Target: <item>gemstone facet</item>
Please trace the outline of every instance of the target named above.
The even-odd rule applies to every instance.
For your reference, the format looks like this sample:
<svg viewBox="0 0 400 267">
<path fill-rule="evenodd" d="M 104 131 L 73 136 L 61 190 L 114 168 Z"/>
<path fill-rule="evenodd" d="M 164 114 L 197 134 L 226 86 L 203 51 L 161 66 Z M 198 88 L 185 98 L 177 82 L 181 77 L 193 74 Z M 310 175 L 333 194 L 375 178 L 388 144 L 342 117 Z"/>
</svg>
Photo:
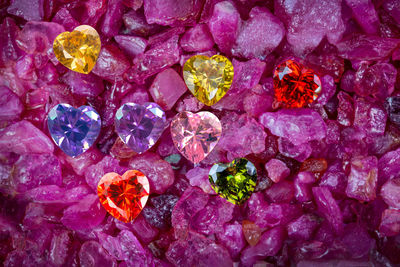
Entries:
<svg viewBox="0 0 400 267">
<path fill-rule="evenodd" d="M 149 181 L 145 175 L 139 171 L 135 170 L 129 170 L 121 176 L 116 173 L 108 173 L 103 176 L 99 182 L 97 189 L 100 202 L 109 214 L 110 214 L 117 219 L 126 223 L 131 221 L 137 217 L 147 202 L 150 191 Z"/>
<path fill-rule="evenodd" d="M 166 118 L 165 113 L 160 106 L 154 103 L 146 103 L 143 105 L 132 103 L 126 103 L 117 110 L 115 117 L 115 127 L 118 134 L 122 141 L 135 152 L 139 153 L 143 153 L 154 145 L 162 134 L 166 125 Z"/>
<path fill-rule="evenodd" d="M 171 123 L 171 134 L 174 144 L 180 153 L 193 163 L 198 163 L 204 159 L 214 148 L 217 144 L 221 136 L 222 128 L 220 121 L 215 115 L 209 112 L 203 111 L 195 114 L 190 112 L 182 112 L 175 116 Z"/>
<path fill-rule="evenodd" d="M 277 102 L 282 103 L 285 108 L 298 108 L 306 106 L 316 100 L 321 92 L 321 82 L 318 76 L 314 72 L 313 70 L 309 69 L 298 63 L 292 60 L 287 60 L 276 67 L 273 77 L 273 80 L 275 95 Z"/>
<path fill-rule="evenodd" d="M 227 164 L 219 163 L 213 165 L 210 170 L 209 175 L 209 180 L 212 187 L 217 194 L 226 199 L 231 203 L 239 205 L 244 203 L 251 195 L 255 189 L 257 181 L 257 172 L 255 167 L 253 163 L 244 158 L 238 158 Z"/>
<path fill-rule="evenodd" d="M 101 44 L 100 37 L 96 30 L 90 26 L 86 25 L 77 26 L 72 32 L 64 32 L 57 36 L 53 44 L 53 50 L 56 57 L 61 64 L 73 71 L 86 74 L 90 73 L 95 65 L 100 52 Z"/>
<path fill-rule="evenodd" d="M 89 106 L 82 106 L 78 108 L 75 108 L 65 103 L 57 105 L 50 110 L 47 120 L 48 128 L 52 138 L 62 151 L 63 150 L 68 156 L 75 157 L 87 151 L 93 144 L 99 135 L 101 127 L 101 120 L 99 115 L 96 110 Z"/>
<path fill-rule="evenodd" d="M 226 57 L 219 55 L 215 55 L 210 58 L 202 55 L 196 55 L 187 60 L 183 67 L 183 76 L 186 84 L 191 93 L 200 101 L 206 105 L 210 106 L 218 102 L 226 93 L 229 89 L 233 81 L 234 72 L 232 63 Z"/>
</svg>

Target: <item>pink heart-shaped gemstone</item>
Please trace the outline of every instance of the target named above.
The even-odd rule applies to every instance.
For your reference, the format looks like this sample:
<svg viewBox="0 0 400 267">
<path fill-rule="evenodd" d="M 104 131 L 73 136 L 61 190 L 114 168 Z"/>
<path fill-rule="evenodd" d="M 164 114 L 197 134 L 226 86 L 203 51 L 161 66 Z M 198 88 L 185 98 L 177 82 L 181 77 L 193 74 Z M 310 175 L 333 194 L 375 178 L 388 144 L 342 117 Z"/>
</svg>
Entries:
<svg viewBox="0 0 400 267">
<path fill-rule="evenodd" d="M 195 113 L 183 112 L 176 115 L 171 123 L 171 133 L 174 144 L 180 153 L 193 163 L 198 163 L 204 159 L 215 147 L 221 137 L 222 127 L 218 118 L 213 114 L 206 111 Z"/>
</svg>

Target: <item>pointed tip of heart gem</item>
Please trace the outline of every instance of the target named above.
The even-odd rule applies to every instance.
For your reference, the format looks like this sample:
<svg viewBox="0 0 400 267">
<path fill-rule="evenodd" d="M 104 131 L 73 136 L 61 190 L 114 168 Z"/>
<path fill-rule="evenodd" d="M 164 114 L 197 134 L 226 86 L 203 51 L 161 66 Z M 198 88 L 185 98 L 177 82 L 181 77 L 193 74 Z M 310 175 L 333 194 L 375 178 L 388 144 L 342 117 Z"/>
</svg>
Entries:
<svg viewBox="0 0 400 267">
<path fill-rule="evenodd" d="M 64 32 L 57 36 L 53 43 L 53 50 L 56 57 L 61 64 L 73 71 L 85 74 L 89 74 L 95 65 L 100 52 L 101 46 L 100 36 L 94 28 L 88 25 L 82 25 L 77 27 L 71 32 Z"/>
<path fill-rule="evenodd" d="M 181 112 L 175 116 L 171 123 L 171 134 L 174 144 L 180 153 L 190 161 L 196 164 L 202 161 L 216 146 L 222 134 L 222 128 L 221 123 L 215 115 L 206 111 L 196 113 L 186 112 Z"/>
<path fill-rule="evenodd" d="M 145 206 L 149 196 L 150 190 L 149 182 L 146 176 L 138 170 L 129 170 L 121 176 L 116 173 L 107 173 L 99 181 L 97 189 L 100 202 L 107 212 L 117 219 L 126 223 L 130 222 L 136 218 Z"/>
</svg>

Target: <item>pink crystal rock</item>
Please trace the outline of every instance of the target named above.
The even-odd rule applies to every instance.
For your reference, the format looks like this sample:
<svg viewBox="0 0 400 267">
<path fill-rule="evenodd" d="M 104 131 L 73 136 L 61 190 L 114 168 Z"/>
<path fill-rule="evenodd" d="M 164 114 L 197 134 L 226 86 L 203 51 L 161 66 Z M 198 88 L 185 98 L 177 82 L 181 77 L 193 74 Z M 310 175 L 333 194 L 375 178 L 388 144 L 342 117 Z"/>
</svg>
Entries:
<svg viewBox="0 0 400 267">
<path fill-rule="evenodd" d="M 179 3 L 179 5 L 173 0 L 144 0 L 144 11 L 146 19 L 149 24 L 153 24 L 154 23 L 162 25 L 174 25 L 181 24 L 190 25 L 195 23 L 198 15 L 199 15 L 203 2 L 202 0 L 185 0 Z"/>
<path fill-rule="evenodd" d="M 371 201 L 375 199 L 376 195 L 376 191 L 378 175 L 378 161 L 376 157 L 372 156 L 371 157 L 359 158 L 353 158 L 351 162 L 351 171 L 348 180 L 346 191 L 347 196 L 350 197 L 355 198 L 361 201 Z"/>
<path fill-rule="evenodd" d="M 281 248 L 286 237 L 286 233 L 284 227 L 276 227 L 267 231 L 261 236 L 260 240 L 257 245 L 253 246 L 249 246 L 242 251 L 241 258 L 241 263 L 245 266 L 251 266 L 259 260 L 264 258 L 268 256 L 272 256 L 276 255 Z"/>
<path fill-rule="evenodd" d="M 141 37 L 134 36 L 116 35 L 118 36 L 114 36 L 115 41 L 117 42 L 121 50 L 123 50 L 126 54 L 132 58 L 140 54 L 144 53 L 145 50 L 147 46 L 147 40 Z"/>
<path fill-rule="evenodd" d="M 232 3 L 228 1 L 223 1 L 214 5 L 213 13 L 208 23 L 209 28 L 215 42 L 218 46 L 220 50 L 224 53 L 230 54 L 239 32 L 239 28 L 241 24 L 240 14 Z M 234 70 L 236 71 L 236 66 Z"/>
<path fill-rule="evenodd" d="M 149 152 L 133 157 L 129 162 L 129 167 L 140 171 L 144 173 L 148 179 L 150 184 L 150 189 L 152 193 L 156 193 L 161 194 L 165 192 L 174 182 L 175 177 L 171 165 L 166 161 L 162 159 L 156 154 Z"/>
<path fill-rule="evenodd" d="M 400 147 L 399 149 L 391 151 L 388 152 L 381 157 L 378 162 L 378 185 L 383 185 L 387 180 L 392 179 L 397 177 L 400 171 L 400 167 L 398 163 L 400 159 Z"/>
<path fill-rule="evenodd" d="M 250 11 L 249 17 L 250 16 L 249 20 L 245 21 L 242 26 L 237 38 L 235 47 L 233 49 L 233 55 L 240 56 L 248 59 L 253 58 L 264 58 L 274 50 L 279 45 L 285 34 L 285 29 L 283 23 L 267 9 L 256 7 Z"/>
<path fill-rule="evenodd" d="M 117 266 L 115 259 L 111 258 L 99 243 L 95 241 L 88 241 L 83 244 L 82 245 L 79 252 L 79 261 L 81 266 L 91 266 L 102 265 L 106 266 L 115 267 Z"/>
<path fill-rule="evenodd" d="M 373 1 L 367 0 L 346 0 L 346 4 L 352 9 L 353 13 L 353 15 L 364 31 L 365 33 L 370 34 L 377 34 L 379 29 L 379 20 L 378 15 L 376 11 L 372 2 Z"/>
<path fill-rule="evenodd" d="M 245 246 L 245 240 L 242 228 L 242 225 L 237 222 L 232 223 L 234 224 L 225 224 L 222 231 L 216 235 L 220 243 L 226 247 L 230 253 L 232 259 L 239 257 L 240 252 Z"/>
<path fill-rule="evenodd" d="M 127 81 L 134 82 L 140 84 L 144 84 L 145 80 L 149 77 L 173 65 L 179 61 L 180 51 L 178 45 L 178 36 L 173 36 L 168 40 L 148 50 L 144 53 L 137 56 L 133 61 L 133 65 L 125 74 Z"/>
<path fill-rule="evenodd" d="M 304 108 L 302 109 L 283 109 L 273 113 L 269 112 L 265 113 L 260 116 L 260 123 L 270 130 L 275 135 L 287 138 L 295 145 L 299 145 L 314 140 L 320 140 L 326 137 L 326 125 L 319 114 L 313 110 Z"/>
<path fill-rule="evenodd" d="M 53 142 L 41 131 L 32 124 L 26 120 L 22 120 L 5 128 L 0 134 L 0 152 L 13 152 L 18 154 L 35 153 L 52 153 L 54 149 Z"/>
<path fill-rule="evenodd" d="M 101 50 L 95 66 L 93 69 L 93 73 L 100 77 L 111 82 L 114 82 L 118 80 L 122 80 L 122 77 L 126 70 L 130 67 L 130 63 L 121 50 L 117 47 L 113 45 L 106 45 L 101 47 Z"/>
<path fill-rule="evenodd" d="M 305 52 L 309 52 L 316 48 L 324 37 L 327 37 L 330 43 L 336 43 L 340 40 L 345 29 L 345 26 L 342 19 L 341 9 L 341 1 L 335 0 L 324 0 L 316 2 L 310 1 L 311 2 L 297 0 L 288 4 L 283 0 L 275 1 L 275 13 L 285 24 L 288 30 L 287 35 L 288 43 L 292 46 L 295 53 L 300 54 Z M 322 20 L 319 18 L 326 18 Z"/>
<path fill-rule="evenodd" d="M 212 49 L 214 45 L 214 41 L 206 24 L 199 24 L 187 31 L 182 37 L 180 41 L 181 48 L 188 52 L 199 52 L 206 51 Z"/>
<path fill-rule="evenodd" d="M 205 193 L 210 194 L 216 194 L 214 190 L 212 188 L 209 182 L 209 168 L 206 168 L 196 167 L 186 172 L 186 177 L 189 181 L 192 186 L 196 186 L 201 188 Z"/>
<path fill-rule="evenodd" d="M 149 90 L 151 95 L 155 102 L 161 106 L 164 110 L 170 110 L 174 105 L 179 98 L 187 91 L 187 87 L 182 78 L 175 70 L 171 69 L 166 69 L 158 74 L 154 80 Z"/>
<path fill-rule="evenodd" d="M 229 113 L 221 119 L 222 127 L 223 131 L 221 139 L 218 145 L 218 147 L 227 151 L 228 151 L 228 160 L 232 160 L 236 158 L 247 156 L 248 154 L 255 153 L 260 153 L 265 150 L 265 142 L 266 134 L 264 131 L 262 126 L 254 119 L 245 114 L 240 116 L 234 113 Z"/>
<path fill-rule="evenodd" d="M 277 159 L 272 159 L 265 164 L 265 168 L 267 172 L 269 178 L 276 183 L 284 179 L 290 174 L 290 170 L 286 165 L 285 163 Z"/>
<path fill-rule="evenodd" d="M 8 88 L 4 86 L 0 86 L 0 120 L 1 122 L 6 121 L 10 121 L 19 118 L 19 117 L 22 112 L 24 108 L 18 96 L 15 94 Z"/>
<path fill-rule="evenodd" d="M 341 211 L 336 200 L 332 196 L 331 192 L 327 188 L 323 187 L 313 187 L 312 190 L 314 197 L 316 203 L 318 207 L 318 211 L 324 216 L 334 231 L 339 234 L 342 233 L 344 225 L 343 222 L 343 216 Z"/>
<path fill-rule="evenodd" d="M 222 131 L 221 123 L 215 115 L 209 112 L 201 112 L 197 113 L 183 112 L 177 115 L 172 121 L 170 126 L 172 139 L 179 152 L 189 160 L 194 163 L 198 163 L 204 159 L 216 146 L 220 138 Z"/>
<path fill-rule="evenodd" d="M 294 198 L 295 192 L 295 188 L 293 184 L 293 182 L 284 180 L 274 184 L 264 192 L 267 200 L 274 203 L 290 203 Z"/>
<path fill-rule="evenodd" d="M 167 253 L 166 251 L 166 256 L 169 261 L 176 266 L 215 266 L 228 267 L 233 265 L 229 252 L 222 246 L 209 239 L 202 235 L 195 232 L 189 232 L 187 239 L 178 240 L 173 242 L 169 247 Z M 214 255 L 211 258 L 210 255 Z"/>
<path fill-rule="evenodd" d="M 308 240 L 312 238 L 313 234 L 319 225 L 320 219 L 316 216 L 312 214 L 305 214 L 288 224 L 287 227 L 288 236 L 290 239 L 297 240 Z"/>
<path fill-rule="evenodd" d="M 397 179 L 392 179 L 386 182 L 382 187 L 380 193 L 383 199 L 391 208 L 395 208 L 399 209 L 400 207 L 400 178 L 395 178 Z"/>
<path fill-rule="evenodd" d="M 399 234 L 400 232 L 400 210 L 396 209 L 387 209 L 383 212 L 379 230 L 383 235 L 388 236 L 394 236 Z"/>
<path fill-rule="evenodd" d="M 90 194 L 85 197 L 75 204 L 70 206 L 66 209 L 64 211 L 61 221 L 64 225 L 70 229 L 78 231 L 81 230 L 92 229 L 100 224 L 103 220 L 106 214 L 105 209 L 101 205 L 98 199 L 98 196 L 94 194 Z"/>
</svg>

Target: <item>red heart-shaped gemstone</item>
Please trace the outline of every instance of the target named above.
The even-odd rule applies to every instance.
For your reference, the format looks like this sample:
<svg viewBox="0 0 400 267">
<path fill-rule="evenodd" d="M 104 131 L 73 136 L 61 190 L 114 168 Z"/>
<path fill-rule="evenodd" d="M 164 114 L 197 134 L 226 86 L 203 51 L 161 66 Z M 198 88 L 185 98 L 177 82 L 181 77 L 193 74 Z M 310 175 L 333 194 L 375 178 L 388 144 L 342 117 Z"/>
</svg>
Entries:
<svg viewBox="0 0 400 267">
<path fill-rule="evenodd" d="M 286 108 L 301 108 L 311 103 L 318 98 L 321 92 L 321 81 L 314 71 L 293 60 L 287 60 L 276 67 L 274 72 L 273 79 L 276 101 Z"/>
<path fill-rule="evenodd" d="M 121 176 L 116 173 L 108 173 L 103 176 L 99 182 L 97 189 L 100 202 L 109 214 L 110 214 L 117 219 L 127 223 L 135 219 L 144 207 L 148 198 L 150 190 L 149 182 L 146 176 L 138 170 L 128 170 Z"/>
</svg>

